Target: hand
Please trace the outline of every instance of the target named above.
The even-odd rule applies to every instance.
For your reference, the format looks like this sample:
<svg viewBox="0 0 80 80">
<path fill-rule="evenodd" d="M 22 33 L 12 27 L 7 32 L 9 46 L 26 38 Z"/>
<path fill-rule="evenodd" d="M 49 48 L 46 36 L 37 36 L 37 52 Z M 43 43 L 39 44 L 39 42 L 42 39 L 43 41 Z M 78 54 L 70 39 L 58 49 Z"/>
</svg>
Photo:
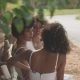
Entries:
<svg viewBox="0 0 80 80">
<path fill-rule="evenodd" d="M 5 40 L 4 43 L 4 50 L 8 50 L 10 48 L 10 44 L 8 40 Z"/>
<path fill-rule="evenodd" d="M 16 40 L 17 41 L 15 37 L 11 36 L 10 35 L 9 40 L 10 44 L 15 44 Z"/>
</svg>

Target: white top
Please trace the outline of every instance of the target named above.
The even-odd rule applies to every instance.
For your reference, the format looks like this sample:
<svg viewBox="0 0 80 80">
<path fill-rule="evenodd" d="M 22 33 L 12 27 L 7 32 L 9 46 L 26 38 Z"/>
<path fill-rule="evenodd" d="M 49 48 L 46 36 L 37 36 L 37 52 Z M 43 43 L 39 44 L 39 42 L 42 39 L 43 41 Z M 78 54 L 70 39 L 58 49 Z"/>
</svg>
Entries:
<svg viewBox="0 0 80 80">
<path fill-rule="evenodd" d="M 56 72 L 50 73 L 46 73 L 40 74 L 39 72 L 35 72 L 35 73 L 31 71 L 30 72 L 30 79 L 33 80 L 57 80 L 56 77 Z"/>
<path fill-rule="evenodd" d="M 35 49 L 32 41 L 27 41 L 26 44 L 26 48 L 31 50 L 34 51 L 35 51 Z"/>
<path fill-rule="evenodd" d="M 58 60 L 58 54 L 57 57 L 55 68 L 55 71 L 51 73 L 44 73 L 40 74 L 39 72 L 33 72 L 31 69 L 30 72 L 30 80 L 57 80 L 56 73 L 57 64 Z M 31 58 L 32 54 L 31 53 L 30 60 L 30 65 L 31 63 Z"/>
<path fill-rule="evenodd" d="M 28 41 L 27 40 L 26 45 L 25 47 L 21 47 L 17 49 L 14 55 L 16 55 L 17 52 L 21 49 L 29 50 L 27 49 L 29 49 L 33 51 L 33 52 L 36 51 L 37 51 L 34 47 L 33 42 L 32 41 Z"/>
</svg>

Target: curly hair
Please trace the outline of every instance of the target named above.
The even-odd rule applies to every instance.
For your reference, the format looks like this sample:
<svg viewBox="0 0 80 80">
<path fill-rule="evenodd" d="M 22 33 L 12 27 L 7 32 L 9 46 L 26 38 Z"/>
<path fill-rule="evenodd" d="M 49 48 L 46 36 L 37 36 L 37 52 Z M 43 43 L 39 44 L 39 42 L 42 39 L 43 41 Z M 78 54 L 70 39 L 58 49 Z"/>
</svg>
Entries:
<svg viewBox="0 0 80 80">
<path fill-rule="evenodd" d="M 67 53 L 70 51 L 69 41 L 66 34 L 67 33 L 63 27 L 60 23 L 50 23 L 52 24 L 47 24 L 43 30 L 42 35 L 42 37 L 44 45 L 44 49 L 47 49 L 45 50 L 50 51 L 54 53 L 66 54 Z"/>
<path fill-rule="evenodd" d="M 33 27 L 34 23 L 34 19 L 32 17 L 32 20 L 30 24 L 28 25 L 26 24 L 28 24 L 25 19 L 21 17 L 20 19 L 22 20 L 23 24 L 23 29 L 21 33 L 18 32 L 16 26 L 15 25 L 17 24 L 14 23 L 16 19 L 19 19 L 17 16 L 13 18 L 11 26 L 12 34 L 15 38 L 17 38 L 24 33 L 25 29 L 29 29 Z"/>
</svg>

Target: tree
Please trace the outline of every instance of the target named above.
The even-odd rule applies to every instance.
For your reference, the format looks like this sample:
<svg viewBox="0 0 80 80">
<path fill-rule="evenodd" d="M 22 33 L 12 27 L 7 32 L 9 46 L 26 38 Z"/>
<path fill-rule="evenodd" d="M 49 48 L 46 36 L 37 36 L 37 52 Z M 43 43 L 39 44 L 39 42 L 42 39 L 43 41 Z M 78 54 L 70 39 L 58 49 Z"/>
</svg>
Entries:
<svg viewBox="0 0 80 80">
<path fill-rule="evenodd" d="M 53 16 L 55 9 L 59 8 L 58 9 L 66 8 L 67 4 L 68 6 L 69 0 L 0 0 L 0 28 L 2 29 L 6 36 L 7 36 L 11 35 L 10 26 L 12 19 L 14 16 L 18 16 L 18 17 L 22 16 L 26 19 L 24 20 L 27 20 L 29 24 L 31 20 L 30 21 L 31 17 L 31 14 L 34 14 L 36 9 L 37 13 L 37 14 L 40 18 L 42 21 L 44 18 L 44 9 L 46 9 L 50 11 L 50 16 Z M 15 6 L 12 10 L 8 11 L 8 9 L 6 12 L 6 9 L 7 3 L 11 3 L 16 5 L 20 5 L 19 6 L 15 8 Z"/>
<path fill-rule="evenodd" d="M 31 14 L 34 14 L 35 10 L 36 9 L 37 9 L 38 15 L 38 16 L 42 17 L 41 20 L 43 19 L 44 15 L 44 10 L 42 9 L 46 8 L 49 9 L 47 8 L 51 9 L 51 13 L 52 11 L 51 15 L 52 15 L 54 10 L 53 11 L 52 7 L 48 6 L 50 5 L 50 1 L 48 0 L 47 0 L 47 4 L 46 2 L 45 4 L 46 1 L 44 0 L 0 0 L 0 28 L 2 29 L 6 36 L 12 35 L 11 34 L 10 28 L 10 24 L 12 20 L 12 19 L 14 16 L 14 15 L 19 17 L 22 16 L 26 19 L 24 20 L 29 19 L 26 21 L 31 21 L 29 20 L 31 16 Z M 17 8 L 15 8 L 10 11 L 6 11 L 6 9 L 7 3 L 18 4 L 18 2 L 22 1 L 20 2 L 23 4 L 20 4 L 22 5 Z"/>
</svg>

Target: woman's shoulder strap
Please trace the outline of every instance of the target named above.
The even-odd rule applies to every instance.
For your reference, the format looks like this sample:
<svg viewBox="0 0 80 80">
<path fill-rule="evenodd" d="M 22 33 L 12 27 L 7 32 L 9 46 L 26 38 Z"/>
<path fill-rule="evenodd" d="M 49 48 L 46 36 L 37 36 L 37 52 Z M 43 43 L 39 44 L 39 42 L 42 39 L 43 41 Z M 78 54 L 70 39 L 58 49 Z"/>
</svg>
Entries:
<svg viewBox="0 0 80 80">
<path fill-rule="evenodd" d="M 14 55 L 18 53 L 17 52 L 23 49 L 25 52 L 26 50 L 26 48 L 25 47 L 21 47 L 17 49 L 16 50 Z"/>
<path fill-rule="evenodd" d="M 59 54 L 57 53 L 56 63 L 55 67 L 55 71 L 56 71 L 58 63 Z"/>
<path fill-rule="evenodd" d="M 31 60 L 33 53 L 33 52 L 30 54 L 29 63 L 31 66 Z"/>
</svg>

